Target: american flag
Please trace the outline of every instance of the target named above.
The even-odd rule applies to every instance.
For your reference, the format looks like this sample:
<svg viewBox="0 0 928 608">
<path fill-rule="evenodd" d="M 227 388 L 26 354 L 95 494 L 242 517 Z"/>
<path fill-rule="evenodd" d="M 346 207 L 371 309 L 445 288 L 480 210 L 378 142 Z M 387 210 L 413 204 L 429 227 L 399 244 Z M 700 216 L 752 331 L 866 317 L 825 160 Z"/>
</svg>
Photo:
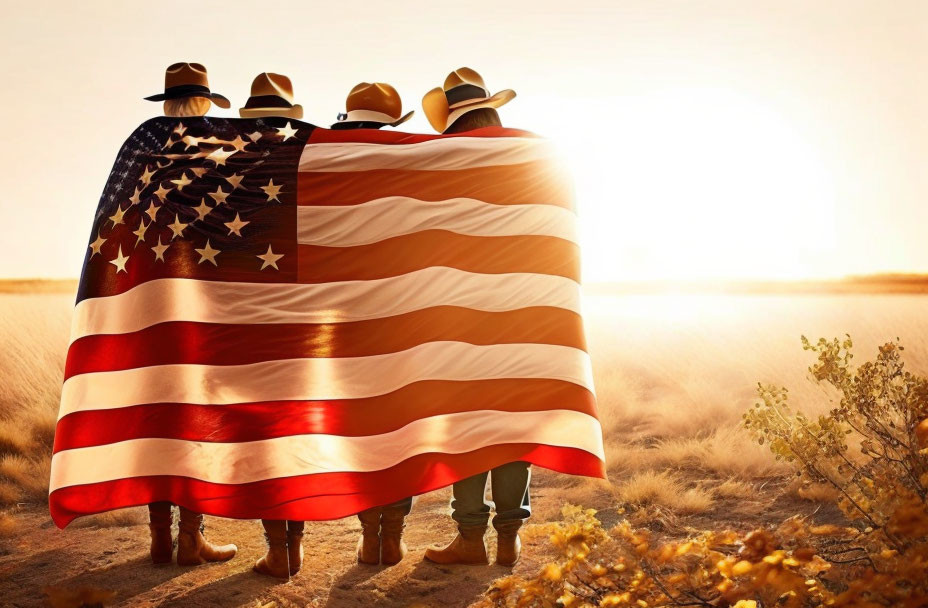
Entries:
<svg viewBox="0 0 928 608">
<path fill-rule="evenodd" d="M 492 127 L 450 137 L 367 130 L 332 131 L 289 119 L 155 118 L 141 125 L 122 147 L 96 213 L 77 298 L 52 461 L 49 507 L 60 528 L 82 515 L 165 500 L 202 512 L 226 517 L 313 520 L 337 518 L 435 489 L 507 462 L 523 460 L 564 473 L 602 477 L 604 455 L 579 304 L 579 254 L 569 185 L 547 141 L 523 131 Z"/>
</svg>

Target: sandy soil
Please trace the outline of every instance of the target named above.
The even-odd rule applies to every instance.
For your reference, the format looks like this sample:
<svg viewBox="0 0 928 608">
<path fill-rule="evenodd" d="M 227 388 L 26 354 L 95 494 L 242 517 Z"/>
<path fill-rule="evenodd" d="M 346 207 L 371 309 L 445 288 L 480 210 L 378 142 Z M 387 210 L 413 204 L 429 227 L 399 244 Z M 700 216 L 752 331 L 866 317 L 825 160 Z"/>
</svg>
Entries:
<svg viewBox="0 0 928 608">
<path fill-rule="evenodd" d="M 55 528 L 44 510 L 34 506 L 19 514 L 22 529 L 0 547 L 0 605 L 14 607 L 46 605 L 45 587 L 74 588 L 85 586 L 117 592 L 116 606 L 205 607 L 209 606 L 310 607 L 349 607 L 353 606 L 463 608 L 477 600 L 495 579 L 512 573 L 534 573 L 555 555 L 543 532 L 543 523 L 557 519 L 560 508 L 572 494 L 583 494 L 585 505 L 600 507 L 599 517 L 607 528 L 621 520 L 606 485 L 538 471 L 533 488 L 533 522 L 525 527 L 523 559 L 512 569 L 499 566 L 438 566 L 422 559 L 428 545 L 451 539 L 454 530 L 447 506 L 448 489 L 420 497 L 407 523 L 406 539 L 411 550 L 401 564 L 389 568 L 358 565 L 354 553 L 360 528 L 356 518 L 307 524 L 304 542 L 307 557 L 302 571 L 287 584 L 254 574 L 250 567 L 265 549 L 259 522 L 207 518 L 207 537 L 216 542 L 236 542 L 240 553 L 231 562 L 187 568 L 174 565 L 152 566 L 148 560 L 148 526 L 74 527 L 62 531 Z M 784 480 L 767 480 L 750 500 L 719 501 L 711 511 L 688 517 L 651 511 L 631 515 L 632 520 L 666 537 L 682 537 L 704 528 L 747 530 L 803 512 L 821 523 L 840 521 L 836 512 L 795 498 L 786 488 Z M 492 558 L 495 551 L 495 534 L 487 535 Z"/>
</svg>

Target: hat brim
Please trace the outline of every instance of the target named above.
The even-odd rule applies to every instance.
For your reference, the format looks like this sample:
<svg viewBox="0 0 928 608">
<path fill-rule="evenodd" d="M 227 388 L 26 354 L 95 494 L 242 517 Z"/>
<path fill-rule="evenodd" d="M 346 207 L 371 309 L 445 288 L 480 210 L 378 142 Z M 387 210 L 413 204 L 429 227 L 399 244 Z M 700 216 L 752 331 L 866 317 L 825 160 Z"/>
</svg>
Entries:
<svg viewBox="0 0 928 608">
<path fill-rule="evenodd" d="M 239 108 L 240 117 L 246 118 L 272 117 L 277 116 L 298 119 L 303 119 L 303 109 L 301 105 L 296 104 L 288 108 L 279 107 L 273 108 Z"/>
<path fill-rule="evenodd" d="M 170 99 L 179 99 L 187 97 L 200 97 L 208 99 L 220 108 L 227 109 L 231 107 L 230 101 L 222 95 L 217 93 L 201 94 L 196 94 L 198 93 L 175 96 L 169 96 L 164 93 L 157 94 L 143 98 L 149 101 L 162 101 Z"/>
<path fill-rule="evenodd" d="M 414 113 L 414 111 L 409 112 L 395 120 L 387 114 L 371 110 L 353 110 L 339 116 L 345 116 L 339 122 L 347 123 L 354 122 L 360 122 L 375 123 L 383 125 L 395 127 L 409 120 Z"/>
<path fill-rule="evenodd" d="M 430 121 L 433 127 L 440 132 L 443 132 L 459 118 L 470 111 L 486 108 L 496 109 L 502 106 L 509 102 L 516 97 L 515 91 L 510 89 L 504 89 L 487 98 L 480 98 L 459 103 L 452 110 L 447 104 L 447 100 L 442 89 L 442 96 L 445 100 L 445 107 L 443 123 L 439 121 L 434 122 Z M 441 124 L 441 128 L 438 127 L 436 123 Z M 437 118 L 443 115 L 440 113 Z"/>
</svg>

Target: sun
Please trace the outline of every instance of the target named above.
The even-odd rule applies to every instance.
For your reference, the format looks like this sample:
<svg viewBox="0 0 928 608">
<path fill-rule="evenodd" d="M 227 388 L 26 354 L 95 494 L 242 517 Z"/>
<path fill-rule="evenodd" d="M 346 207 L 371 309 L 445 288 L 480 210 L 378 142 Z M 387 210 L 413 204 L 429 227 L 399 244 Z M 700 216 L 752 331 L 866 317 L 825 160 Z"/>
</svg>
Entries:
<svg viewBox="0 0 928 608">
<path fill-rule="evenodd" d="M 836 228 L 833 178 L 817 150 L 791 122 L 758 101 L 724 88 L 663 89 L 646 95 L 610 98 L 543 98 L 510 110 L 515 124 L 554 139 L 565 156 L 575 179 L 585 281 L 641 280 L 794 279 L 840 275 L 834 263 Z"/>
</svg>

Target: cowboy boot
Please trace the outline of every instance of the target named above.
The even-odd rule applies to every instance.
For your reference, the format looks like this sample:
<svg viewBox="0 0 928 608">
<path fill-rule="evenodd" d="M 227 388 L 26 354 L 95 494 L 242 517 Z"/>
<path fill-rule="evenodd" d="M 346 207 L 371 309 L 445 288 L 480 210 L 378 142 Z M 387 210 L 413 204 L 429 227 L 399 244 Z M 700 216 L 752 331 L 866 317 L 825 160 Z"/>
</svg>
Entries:
<svg viewBox="0 0 928 608">
<path fill-rule="evenodd" d="M 151 543 L 150 553 L 153 564 L 163 564 L 172 562 L 174 544 L 171 530 L 172 522 L 171 502 L 157 502 L 149 504 Z"/>
<path fill-rule="evenodd" d="M 289 568 L 290 576 L 296 575 L 300 570 L 304 556 L 304 551 L 302 545 L 303 532 L 305 522 L 301 521 L 287 521 L 287 541 Z"/>
<path fill-rule="evenodd" d="M 459 534 L 444 548 L 433 547 L 426 550 L 425 558 L 430 561 L 441 564 L 489 565 L 484 535 L 488 526 L 470 526 L 466 527 L 458 525 Z"/>
<path fill-rule="evenodd" d="M 266 555 L 258 560 L 253 567 L 255 572 L 282 579 L 288 580 L 290 575 L 290 568 L 289 564 L 287 522 L 283 520 L 262 520 L 268 547 Z"/>
<path fill-rule="evenodd" d="M 400 562 L 407 552 L 407 545 L 402 539 L 402 535 L 405 524 L 405 508 L 387 507 L 382 510 L 381 521 L 381 563 L 388 565 L 394 565 Z"/>
<path fill-rule="evenodd" d="M 237 548 L 235 544 L 230 544 L 221 546 L 213 545 L 206 541 L 202 533 L 204 529 L 203 522 L 203 515 L 189 510 L 180 506 L 180 514 L 177 557 L 177 564 L 186 566 L 202 564 L 208 562 L 216 562 L 229 560 L 236 554 Z"/>
<path fill-rule="evenodd" d="M 493 522 L 498 534 L 497 555 L 497 564 L 508 567 L 514 566 L 520 558 L 521 550 L 521 541 L 518 532 L 522 524 L 520 520 L 514 521 L 498 526 Z"/>
<path fill-rule="evenodd" d="M 358 516 L 362 526 L 362 534 L 358 544 L 357 554 L 359 563 L 375 565 L 380 563 L 381 543 L 380 529 L 381 523 L 381 507 L 369 509 L 361 512 Z"/>
</svg>

